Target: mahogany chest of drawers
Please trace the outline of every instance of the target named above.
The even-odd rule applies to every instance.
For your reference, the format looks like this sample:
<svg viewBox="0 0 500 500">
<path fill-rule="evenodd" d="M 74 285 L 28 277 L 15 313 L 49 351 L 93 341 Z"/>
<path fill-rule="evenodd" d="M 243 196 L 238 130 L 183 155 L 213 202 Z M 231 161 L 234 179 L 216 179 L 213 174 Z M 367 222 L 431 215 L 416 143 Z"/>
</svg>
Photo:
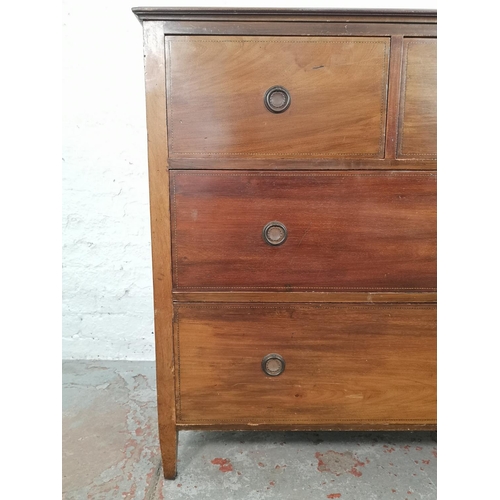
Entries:
<svg viewBox="0 0 500 500">
<path fill-rule="evenodd" d="M 159 425 L 165 478 L 176 477 L 177 431 L 185 429 L 434 429 L 436 424 L 436 13 L 427 11 L 353 11 L 180 9 L 138 8 L 133 10 L 143 23 L 149 164 Z"/>
</svg>

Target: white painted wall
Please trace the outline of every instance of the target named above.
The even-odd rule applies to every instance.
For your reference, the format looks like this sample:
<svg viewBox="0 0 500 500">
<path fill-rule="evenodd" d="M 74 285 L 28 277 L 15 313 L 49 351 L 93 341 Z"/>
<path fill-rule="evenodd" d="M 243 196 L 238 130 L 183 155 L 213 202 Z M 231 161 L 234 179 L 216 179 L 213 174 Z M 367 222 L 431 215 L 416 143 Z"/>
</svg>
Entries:
<svg viewBox="0 0 500 500">
<path fill-rule="evenodd" d="M 130 10 L 134 2 L 66 0 L 63 6 L 63 239 L 63 358 L 153 359 L 153 321 L 148 200 L 147 162 L 142 44 L 142 27 Z"/>
<path fill-rule="evenodd" d="M 63 8 L 63 261 L 63 359 L 154 359 L 152 285 L 150 248 L 145 113 L 142 56 L 142 27 L 130 10 L 135 5 L 187 6 L 186 2 L 111 0 L 64 0 Z M 289 0 L 281 2 L 190 2 L 194 6 L 216 6 L 392 8 L 436 8 L 435 2 L 427 0 L 395 1 L 294 2 Z"/>
</svg>

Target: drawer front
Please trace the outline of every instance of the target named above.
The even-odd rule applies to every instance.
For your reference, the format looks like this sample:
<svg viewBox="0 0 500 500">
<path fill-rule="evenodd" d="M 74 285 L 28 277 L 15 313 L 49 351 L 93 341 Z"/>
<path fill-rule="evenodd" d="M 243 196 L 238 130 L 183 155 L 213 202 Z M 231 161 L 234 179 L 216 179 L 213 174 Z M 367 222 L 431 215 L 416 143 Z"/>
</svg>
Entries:
<svg viewBox="0 0 500 500">
<path fill-rule="evenodd" d="M 403 77 L 400 110 L 400 124 L 398 144 L 398 156 L 402 158 L 436 158 L 437 152 L 437 41 L 433 39 L 417 39 L 405 39 L 403 53 Z"/>
<path fill-rule="evenodd" d="M 166 38 L 169 156 L 174 157 L 198 157 L 243 156 L 271 158 L 276 157 L 324 157 L 382 158 L 384 153 L 385 123 L 390 40 L 383 37 L 228 37 L 178 36 Z M 271 92 L 267 108 L 265 102 L 266 92 L 276 85 L 286 90 Z"/>
<path fill-rule="evenodd" d="M 237 305 L 191 304 L 175 306 L 175 339 L 177 398 L 177 417 L 180 423 L 314 423 L 318 424 L 353 423 L 433 424 L 436 420 L 436 309 L 434 305 L 324 305 L 316 306 L 292 304 L 284 305 Z M 262 359 L 273 354 L 264 366 L 271 374 L 264 373 Z M 276 375 L 284 365 L 284 372 Z"/>
<path fill-rule="evenodd" d="M 384 172 L 330 173 L 276 173 L 171 171 L 173 263 L 174 287 L 179 290 L 193 291 L 220 290 L 258 290 L 405 291 L 433 291 L 436 285 L 436 173 L 388 173 Z"/>
</svg>

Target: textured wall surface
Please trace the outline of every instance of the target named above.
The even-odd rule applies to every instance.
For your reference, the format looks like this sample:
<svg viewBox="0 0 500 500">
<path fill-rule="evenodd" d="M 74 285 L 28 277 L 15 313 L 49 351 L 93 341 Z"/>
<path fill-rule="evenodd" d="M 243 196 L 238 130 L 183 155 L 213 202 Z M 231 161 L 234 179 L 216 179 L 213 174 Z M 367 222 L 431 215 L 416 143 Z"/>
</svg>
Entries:
<svg viewBox="0 0 500 500">
<path fill-rule="evenodd" d="M 152 294 L 147 171 L 147 140 L 145 124 L 145 105 L 143 75 L 142 27 L 130 10 L 135 2 L 82 2 L 71 0 L 63 4 L 63 183 L 63 358 L 154 359 Z"/>
</svg>

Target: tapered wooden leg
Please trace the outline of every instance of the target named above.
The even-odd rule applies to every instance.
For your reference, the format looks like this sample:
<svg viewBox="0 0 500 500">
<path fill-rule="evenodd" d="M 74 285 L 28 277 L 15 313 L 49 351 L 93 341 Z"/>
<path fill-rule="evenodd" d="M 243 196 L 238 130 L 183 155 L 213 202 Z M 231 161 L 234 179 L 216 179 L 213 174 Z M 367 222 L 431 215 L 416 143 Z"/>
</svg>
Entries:
<svg viewBox="0 0 500 500">
<path fill-rule="evenodd" d="M 165 37 L 163 21 L 143 21 L 144 43 L 144 59 L 146 79 L 146 112 L 148 132 L 148 155 L 151 219 L 151 231 L 155 326 L 155 339 L 159 434 L 164 475 L 167 480 L 176 478 L 177 442 L 173 337 L 173 317 L 170 227 L 170 206 L 169 193 L 170 189 L 167 150 L 167 130 L 165 48 Z"/>
<path fill-rule="evenodd" d="M 171 426 L 160 431 L 160 443 L 162 460 L 163 472 L 165 479 L 175 479 L 177 472 L 177 459 L 178 437 L 178 433 L 175 427 Z"/>
</svg>

